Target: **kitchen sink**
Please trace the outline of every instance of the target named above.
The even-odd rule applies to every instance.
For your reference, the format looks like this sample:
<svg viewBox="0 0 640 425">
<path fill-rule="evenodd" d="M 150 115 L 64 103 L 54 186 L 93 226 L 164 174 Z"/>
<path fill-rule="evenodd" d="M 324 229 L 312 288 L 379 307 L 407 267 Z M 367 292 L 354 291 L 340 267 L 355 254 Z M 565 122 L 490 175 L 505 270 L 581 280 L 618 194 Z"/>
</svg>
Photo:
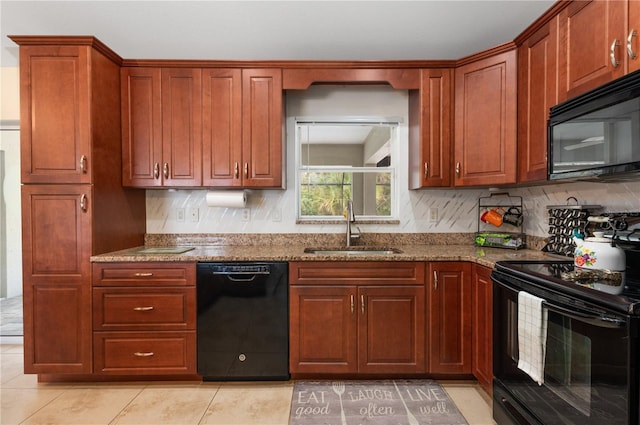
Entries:
<svg viewBox="0 0 640 425">
<path fill-rule="evenodd" d="M 308 253 L 322 255 L 386 255 L 399 254 L 404 252 L 398 249 L 389 247 L 361 246 L 354 246 L 350 247 L 336 247 L 306 248 L 303 252 Z"/>
</svg>

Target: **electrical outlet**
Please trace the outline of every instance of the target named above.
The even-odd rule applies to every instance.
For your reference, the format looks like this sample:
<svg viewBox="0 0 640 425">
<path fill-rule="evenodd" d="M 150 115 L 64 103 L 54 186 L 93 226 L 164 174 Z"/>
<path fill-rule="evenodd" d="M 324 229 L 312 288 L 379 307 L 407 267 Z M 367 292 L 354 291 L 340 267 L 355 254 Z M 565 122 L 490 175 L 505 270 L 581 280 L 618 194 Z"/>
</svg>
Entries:
<svg viewBox="0 0 640 425">
<path fill-rule="evenodd" d="M 242 221 L 247 222 L 251 220 L 251 213 L 250 208 L 243 208 L 242 211 Z"/>
<path fill-rule="evenodd" d="M 435 207 L 433 207 L 429 209 L 429 221 L 432 222 L 437 222 L 438 220 L 438 209 Z"/>
<path fill-rule="evenodd" d="M 193 207 L 189 209 L 189 213 L 190 221 L 193 222 L 198 222 L 199 220 L 199 209 L 195 207 Z"/>
<path fill-rule="evenodd" d="M 185 222 L 185 208 L 177 208 L 176 211 L 176 221 L 179 222 Z"/>
</svg>

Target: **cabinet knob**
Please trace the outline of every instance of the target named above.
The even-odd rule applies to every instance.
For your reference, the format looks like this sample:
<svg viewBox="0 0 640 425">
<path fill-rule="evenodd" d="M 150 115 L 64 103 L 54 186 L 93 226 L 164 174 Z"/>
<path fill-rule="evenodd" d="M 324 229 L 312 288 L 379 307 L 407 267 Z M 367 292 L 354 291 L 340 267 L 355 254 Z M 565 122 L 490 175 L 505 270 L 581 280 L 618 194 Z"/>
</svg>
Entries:
<svg viewBox="0 0 640 425">
<path fill-rule="evenodd" d="M 134 352 L 133 355 L 137 357 L 149 357 L 154 356 L 154 352 Z"/>
<path fill-rule="evenodd" d="M 427 179 L 428 179 L 429 175 L 429 166 L 427 162 L 425 162 L 424 165 L 424 178 Z"/>
<path fill-rule="evenodd" d="M 168 179 L 169 177 L 169 165 L 166 161 L 163 166 L 163 174 L 165 179 Z"/>
<path fill-rule="evenodd" d="M 630 59 L 635 59 L 637 56 L 633 49 L 633 39 L 637 34 L 637 33 L 635 29 L 631 29 L 631 30 L 627 38 L 627 52 Z"/>
<path fill-rule="evenodd" d="M 79 163 L 80 170 L 84 175 L 87 171 L 87 159 L 86 155 L 81 155 L 81 157 Z"/>
<path fill-rule="evenodd" d="M 459 162 L 457 162 L 455 168 L 455 172 L 457 177 L 460 177 L 461 169 L 461 163 Z"/>
<path fill-rule="evenodd" d="M 618 67 L 619 63 L 616 57 L 616 47 L 620 44 L 618 40 L 614 38 L 614 40 L 610 47 L 610 60 L 613 67 L 616 68 Z"/>
<path fill-rule="evenodd" d="M 86 194 L 82 194 L 80 200 L 80 209 L 84 212 L 88 211 L 87 210 L 87 198 Z"/>
<path fill-rule="evenodd" d="M 247 178 L 248 178 L 249 174 L 248 175 L 249 170 L 249 166 L 248 162 L 245 162 L 244 167 L 244 177 Z"/>
<path fill-rule="evenodd" d="M 365 312 L 365 299 L 364 295 L 361 295 L 361 312 L 364 316 Z"/>
<path fill-rule="evenodd" d="M 236 162 L 234 164 L 234 178 L 238 179 L 239 177 L 239 164 L 240 163 Z"/>
<path fill-rule="evenodd" d="M 154 166 L 154 170 L 153 174 L 155 179 L 158 179 L 160 175 L 159 164 L 158 162 L 155 162 Z"/>
<path fill-rule="evenodd" d="M 434 270 L 433 272 L 434 282 L 434 290 L 437 290 L 438 286 L 438 278 L 437 271 Z"/>
<path fill-rule="evenodd" d="M 355 309 L 355 301 L 354 296 L 352 293 L 350 296 L 350 308 L 351 314 L 353 314 Z"/>
<path fill-rule="evenodd" d="M 138 273 L 134 273 L 134 277 L 149 277 L 153 276 L 153 273 L 151 272 L 136 272 Z"/>
</svg>

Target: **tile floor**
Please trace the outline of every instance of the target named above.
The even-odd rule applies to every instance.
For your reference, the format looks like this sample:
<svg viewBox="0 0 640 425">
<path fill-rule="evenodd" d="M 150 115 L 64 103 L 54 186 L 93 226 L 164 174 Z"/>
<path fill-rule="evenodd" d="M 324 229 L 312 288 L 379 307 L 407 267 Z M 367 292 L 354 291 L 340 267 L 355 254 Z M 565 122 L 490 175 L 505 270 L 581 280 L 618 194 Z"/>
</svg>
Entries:
<svg viewBox="0 0 640 425">
<path fill-rule="evenodd" d="M 19 302 L 20 316 L 17 320 L 7 307 L 18 302 L 10 299 L 11 304 L 1 303 L 2 331 L 0 338 L 0 424 L 125 424 L 148 425 L 175 424 L 274 425 L 287 425 L 294 382 L 138 382 L 116 383 L 38 383 L 36 375 L 24 375 L 23 370 L 23 348 L 20 337 L 22 333 L 21 298 Z M 443 387 L 471 425 L 493 425 L 490 400 L 485 392 L 474 382 L 442 381 Z"/>
<path fill-rule="evenodd" d="M 0 379 L 0 424 L 134 424 L 138 425 L 183 424 L 267 425 L 272 424 L 287 425 L 294 382 L 208 382 L 204 383 L 174 382 L 81 383 L 69 384 L 38 383 L 36 376 L 23 374 L 23 346 L 19 344 L 1 344 L 0 349 L 1 362 Z M 442 385 L 471 425 L 493 425 L 488 397 L 475 383 L 444 381 Z"/>
</svg>

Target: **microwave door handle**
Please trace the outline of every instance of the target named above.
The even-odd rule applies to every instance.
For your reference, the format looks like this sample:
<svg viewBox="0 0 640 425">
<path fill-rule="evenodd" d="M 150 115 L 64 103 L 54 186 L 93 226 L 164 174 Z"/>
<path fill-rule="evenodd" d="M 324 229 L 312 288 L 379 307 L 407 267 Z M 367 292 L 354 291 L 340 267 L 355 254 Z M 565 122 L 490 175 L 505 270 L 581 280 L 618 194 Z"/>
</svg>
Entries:
<svg viewBox="0 0 640 425">
<path fill-rule="evenodd" d="M 626 326 L 626 321 L 616 317 L 607 316 L 603 316 L 595 314 L 584 314 L 554 305 L 552 305 L 545 301 L 542 305 L 549 310 L 580 321 L 588 323 L 601 328 L 613 328 L 618 329 Z"/>
</svg>

